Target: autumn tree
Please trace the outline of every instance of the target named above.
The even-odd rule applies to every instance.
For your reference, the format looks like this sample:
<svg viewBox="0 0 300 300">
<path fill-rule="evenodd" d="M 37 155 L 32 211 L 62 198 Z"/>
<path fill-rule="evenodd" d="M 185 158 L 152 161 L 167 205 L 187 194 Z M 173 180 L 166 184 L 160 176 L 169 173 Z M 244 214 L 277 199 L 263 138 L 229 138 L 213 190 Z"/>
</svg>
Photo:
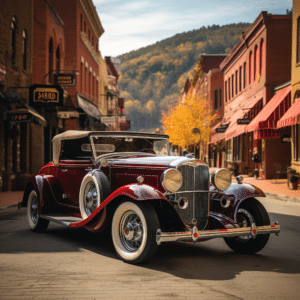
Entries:
<svg viewBox="0 0 300 300">
<path fill-rule="evenodd" d="M 195 152 L 195 147 L 203 146 L 209 142 L 210 132 L 210 125 L 215 116 L 211 112 L 209 108 L 209 103 L 199 93 L 198 95 L 193 87 L 188 93 L 183 104 L 181 99 L 173 106 L 169 106 L 169 112 L 162 111 L 162 121 L 164 129 L 164 133 L 168 135 L 172 144 L 177 145 L 183 148 L 189 148 L 193 147 Z"/>
</svg>

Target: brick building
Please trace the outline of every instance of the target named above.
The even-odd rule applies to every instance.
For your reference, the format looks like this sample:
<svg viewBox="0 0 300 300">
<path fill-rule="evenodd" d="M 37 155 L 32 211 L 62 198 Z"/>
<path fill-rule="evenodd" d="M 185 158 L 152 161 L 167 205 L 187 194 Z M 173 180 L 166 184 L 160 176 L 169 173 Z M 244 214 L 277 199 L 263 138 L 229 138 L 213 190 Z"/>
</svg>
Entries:
<svg viewBox="0 0 300 300">
<path fill-rule="evenodd" d="M 259 168 L 259 176 L 266 178 L 272 178 L 275 173 L 275 165 L 283 156 L 286 161 L 280 161 L 284 164 L 288 164 L 288 155 L 287 146 L 280 141 L 280 134 L 272 124 L 288 109 L 288 94 L 283 94 L 281 98 L 276 100 L 276 106 L 265 119 L 266 123 L 264 127 L 255 127 L 254 125 L 260 119 L 259 114 L 263 107 L 271 100 L 274 95 L 275 88 L 290 81 L 291 31 L 291 16 L 285 15 L 273 15 L 263 11 L 245 33 L 220 66 L 224 77 L 224 116 L 220 126 L 226 129 L 223 135 L 219 135 L 218 140 L 226 139 L 226 166 L 238 173 L 244 173 L 253 172 L 254 168 Z M 253 151 L 257 149 L 261 161 L 255 166 L 252 161 Z M 216 137 L 212 136 L 216 141 Z"/>
<path fill-rule="evenodd" d="M 99 97 L 99 76 L 100 54 L 98 46 L 100 37 L 104 31 L 95 7 L 92 0 L 51 0 L 51 3 L 58 14 L 61 18 L 64 24 L 66 54 L 64 64 L 64 69 L 77 73 L 75 87 L 66 87 L 65 90 L 68 94 L 64 108 L 72 111 L 76 110 L 80 113 L 78 118 L 70 118 L 64 120 L 64 126 L 65 130 L 72 129 L 93 129 L 100 122 Z"/>
<path fill-rule="evenodd" d="M 43 118 L 34 112 L 28 105 L 28 88 L 31 82 L 32 63 L 33 29 L 32 14 L 33 16 L 33 0 L 12 0 L 1 3 L 0 16 L 0 125 L 0 176 L 3 180 L 3 185 L 0 184 L 0 190 L 14 190 L 21 187 L 25 174 L 36 172 L 37 168 L 33 146 L 36 138 L 42 131 L 43 127 L 40 123 L 45 125 Z"/>
<path fill-rule="evenodd" d="M 199 71 L 194 74 L 193 78 L 191 78 L 191 84 L 188 80 L 185 87 L 188 88 L 192 84 L 195 85 L 196 92 L 200 97 L 208 102 L 210 111 L 216 116 L 211 125 L 212 128 L 222 119 L 224 112 L 224 108 L 222 96 L 223 94 L 222 90 L 223 82 L 223 75 L 219 67 L 220 63 L 226 58 L 226 54 L 201 54 L 198 59 L 196 67 Z M 215 150 L 212 154 L 212 147 L 208 148 L 207 144 L 203 149 L 201 149 L 197 156 L 202 158 L 208 161 L 209 159 L 216 163 L 218 153 Z"/>
<path fill-rule="evenodd" d="M 32 72 L 32 84 L 53 84 L 53 74 L 64 70 L 65 46 L 65 42 L 64 23 L 51 4 L 48 0 L 34 0 L 34 14 L 33 35 L 34 33 L 33 48 L 34 66 Z M 40 133 L 38 141 L 38 145 L 34 146 L 39 148 L 39 153 L 35 153 L 37 158 L 43 158 L 43 162 L 39 162 L 39 167 L 50 161 L 52 157 L 51 153 L 52 149 L 51 144 L 52 138 L 57 134 L 63 131 L 63 124 L 62 120 L 58 118 L 57 113 L 58 108 L 56 107 L 48 108 L 44 106 L 35 108 L 43 115 L 47 122 L 47 126 L 45 126 L 43 132 Z"/>
<path fill-rule="evenodd" d="M 300 172 L 300 99 L 300 34 L 300 5 L 299 1 L 294 0 L 293 3 L 292 26 L 292 45 L 291 68 L 291 100 L 292 104 L 290 108 L 277 123 L 277 128 L 282 129 L 291 129 L 291 161 L 290 161 L 292 168 L 296 169 L 297 172 Z"/>
</svg>

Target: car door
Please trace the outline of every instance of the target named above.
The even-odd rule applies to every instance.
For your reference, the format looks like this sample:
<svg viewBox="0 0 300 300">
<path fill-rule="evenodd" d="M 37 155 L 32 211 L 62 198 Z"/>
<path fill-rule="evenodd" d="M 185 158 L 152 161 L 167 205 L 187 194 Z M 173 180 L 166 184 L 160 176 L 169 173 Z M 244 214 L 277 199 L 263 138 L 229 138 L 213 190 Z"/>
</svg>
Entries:
<svg viewBox="0 0 300 300">
<path fill-rule="evenodd" d="M 61 182 L 62 187 L 64 191 L 62 202 L 62 204 L 77 207 L 79 207 L 79 195 L 80 187 L 82 180 L 87 173 L 95 167 L 94 163 L 90 160 L 88 161 L 61 161 L 58 166 L 59 168 L 59 174 Z"/>
</svg>

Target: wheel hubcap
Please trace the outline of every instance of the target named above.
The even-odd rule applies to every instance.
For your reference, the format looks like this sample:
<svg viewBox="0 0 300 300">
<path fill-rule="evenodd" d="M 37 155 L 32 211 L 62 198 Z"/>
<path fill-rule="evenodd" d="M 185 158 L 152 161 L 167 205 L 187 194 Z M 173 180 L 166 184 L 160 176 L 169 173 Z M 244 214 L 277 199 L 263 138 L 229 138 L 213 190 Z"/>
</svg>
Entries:
<svg viewBox="0 0 300 300">
<path fill-rule="evenodd" d="M 37 198 L 38 197 L 34 196 L 32 198 L 30 210 L 30 214 L 32 222 L 35 224 L 37 223 L 38 213 L 38 205 Z"/>
<path fill-rule="evenodd" d="M 132 252 L 136 251 L 140 248 L 143 237 L 143 226 L 140 218 L 136 212 L 132 211 L 127 211 L 122 217 L 120 222 L 120 226 L 119 230 L 120 234 L 120 238 L 123 245 L 128 251 Z"/>
<path fill-rule="evenodd" d="M 87 215 L 89 216 L 98 206 L 98 195 L 96 187 L 94 183 L 89 183 L 86 187 L 85 191 L 84 200 L 84 207 Z"/>
</svg>

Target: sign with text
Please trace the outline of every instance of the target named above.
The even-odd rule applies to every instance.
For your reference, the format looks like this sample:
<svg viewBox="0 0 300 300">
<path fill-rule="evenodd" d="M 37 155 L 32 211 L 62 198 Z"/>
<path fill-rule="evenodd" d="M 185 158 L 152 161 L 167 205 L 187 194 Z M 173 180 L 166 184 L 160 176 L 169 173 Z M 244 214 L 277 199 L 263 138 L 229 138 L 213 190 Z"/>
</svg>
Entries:
<svg viewBox="0 0 300 300">
<path fill-rule="evenodd" d="M 29 97 L 30 105 L 34 106 L 63 106 L 63 90 L 60 86 L 56 85 L 32 85 L 29 90 Z"/>
<path fill-rule="evenodd" d="M 22 112 L 8 112 L 7 115 L 7 119 L 12 122 L 30 122 L 32 118 L 32 114 L 30 112 L 24 111 Z"/>
<path fill-rule="evenodd" d="M 216 127 L 216 132 L 219 133 L 224 133 L 225 132 L 229 125 L 230 124 L 224 124 L 226 125 L 222 125 L 217 128 Z"/>
<path fill-rule="evenodd" d="M 75 118 L 79 118 L 79 112 L 75 111 L 61 111 L 57 113 L 58 118 L 65 119 Z"/>
<path fill-rule="evenodd" d="M 55 85 L 66 86 L 75 86 L 75 74 L 54 74 L 54 83 Z"/>
<path fill-rule="evenodd" d="M 105 117 L 101 117 L 101 122 L 105 124 L 112 124 L 116 122 L 116 118 L 113 116 L 103 116 Z"/>
<path fill-rule="evenodd" d="M 243 119 L 245 118 L 241 119 L 237 119 L 237 124 L 240 125 L 246 125 L 250 123 L 252 121 L 249 119 L 245 119 L 247 118 Z"/>
</svg>

